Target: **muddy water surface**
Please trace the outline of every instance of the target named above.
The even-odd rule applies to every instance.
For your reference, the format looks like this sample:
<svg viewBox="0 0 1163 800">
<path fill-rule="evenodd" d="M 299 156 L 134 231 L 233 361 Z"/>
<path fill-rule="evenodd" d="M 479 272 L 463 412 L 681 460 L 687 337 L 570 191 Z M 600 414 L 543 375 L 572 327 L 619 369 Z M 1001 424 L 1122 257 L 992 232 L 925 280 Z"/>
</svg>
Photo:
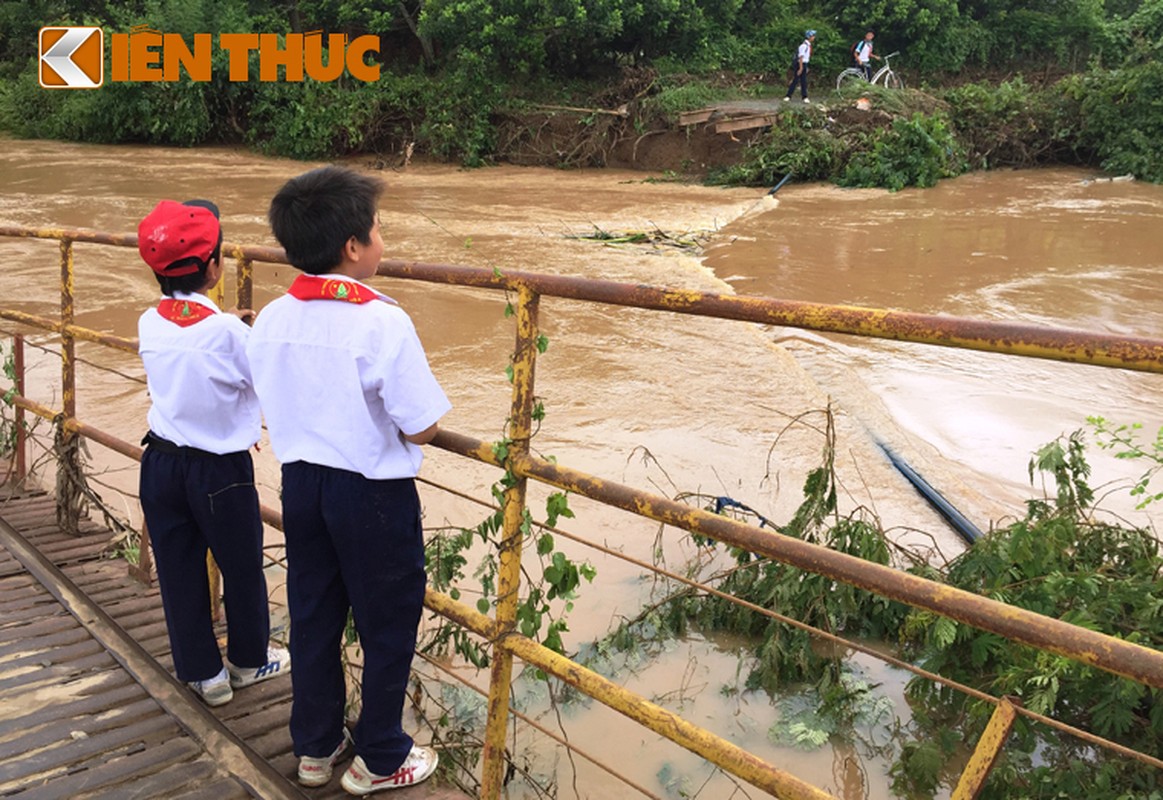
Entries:
<svg viewBox="0 0 1163 800">
<path fill-rule="evenodd" d="M 758 202 L 762 192 L 646 182 L 642 173 L 422 167 L 382 173 L 389 187 L 380 210 L 388 256 L 826 302 L 1048 323 L 1146 336 L 1163 336 L 1163 313 L 1156 281 L 1163 189 L 1133 184 L 1085 183 L 1081 172 L 1003 173 L 962 178 L 923 192 L 855 192 L 820 186 L 784 187 L 777 202 Z M 537 389 L 549 412 L 534 446 L 568 465 L 664 495 L 730 496 L 780 521 L 794 509 L 805 472 L 820 462 L 822 409 L 834 398 L 843 508 L 865 507 L 900 540 L 935 541 L 947 556 L 959 551 L 959 540 L 882 458 L 876 438 L 901 450 L 980 525 L 1018 512 L 1029 491 L 1024 466 L 1033 448 L 1099 414 L 1156 428 L 1163 422 L 1156 377 L 811 333 L 545 299 L 540 316 L 551 347 L 538 364 Z M 220 204 L 227 241 L 273 245 L 264 218 L 268 199 L 283 181 L 313 165 L 231 151 L 103 147 L 7 140 L 0 149 L 0 222 L 129 232 L 160 198 L 208 197 Z M 765 735 L 776 717 L 767 698 L 740 691 L 734 655 L 741 643 L 694 639 L 619 681 L 843 797 L 888 797 L 883 763 L 868 753 L 827 748 L 807 754 L 773 748 Z M 501 437 L 509 399 L 504 370 L 514 333 L 497 293 L 379 279 L 375 283 L 407 308 L 454 406 L 443 425 L 485 439 Z M 571 741 L 658 794 L 701 785 L 708 773 L 700 761 L 604 711 L 571 711 L 565 715 Z M 76 246 L 78 323 L 131 337 L 141 310 L 158 298 L 157 286 L 132 249 Z M 78 416 L 129 441 L 141 437 L 147 405 L 138 359 L 82 344 Z M 582 642 L 636 611 L 651 587 L 637 567 L 570 545 L 599 568 L 598 587 L 588 587 L 570 622 L 574 642 Z M 0 305 L 46 315 L 56 314 L 58 278 L 56 243 L 0 240 Z M 569 529 L 631 556 L 650 559 L 657 527 L 576 499 Z M 704 258 L 672 248 L 612 247 L 574 237 L 598 228 L 610 232 L 654 230 L 705 235 L 710 244 Z M 485 500 L 495 473 L 432 450 L 423 477 Z M 92 458 L 111 506 L 136 520 L 134 466 L 93 446 Z M 478 506 L 425 486 L 428 527 L 474 525 L 484 514 Z M 554 747 L 523 738 L 531 772 L 556 775 L 564 796 L 572 796 L 572 766 Z M 58 367 L 32 353 L 31 396 L 46 405 L 59 405 Z M 616 780 L 577 761 L 581 797 L 628 795 Z M 286 288 L 294 274 L 286 267 L 259 266 L 255 299 L 260 305 Z M 277 507 L 278 469 L 266 448 L 256 460 L 264 502 Z M 861 661 L 894 694 L 900 714 L 908 716 L 896 675 Z M 672 567 L 690 552 L 668 533 L 661 545 Z M 545 711 L 535 687 L 518 695 L 531 714 Z M 1103 462 L 1099 483 L 1137 473 Z M 731 785 L 716 779 L 704 796 L 727 797 Z"/>
<path fill-rule="evenodd" d="M 969 175 L 926 190 L 891 194 L 816 186 L 785 189 L 778 213 L 751 216 L 728 227 L 707 254 L 706 263 L 740 292 L 832 303 L 1068 327 L 1130 336 L 1163 337 L 1163 310 L 1159 278 L 1163 258 L 1163 189 L 1154 185 L 1091 180 L 1095 175 L 1071 169 Z M 1009 503 L 1029 492 L 1026 465 L 1032 450 L 1056 437 L 1085 426 L 1087 414 L 1125 422 L 1140 422 L 1152 433 L 1163 423 L 1159 376 L 917 345 L 782 331 L 776 334 L 828 391 L 839 397 L 855 394 L 849 404 L 879 436 L 896 439 L 904 429 L 920 460 L 934 452 L 971 470 L 965 478 L 985 493 L 1002 494 Z M 1095 454 L 1104 480 L 1131 473 Z M 1141 521 L 1123 497 L 1114 497 L 1110 506 Z"/>
</svg>

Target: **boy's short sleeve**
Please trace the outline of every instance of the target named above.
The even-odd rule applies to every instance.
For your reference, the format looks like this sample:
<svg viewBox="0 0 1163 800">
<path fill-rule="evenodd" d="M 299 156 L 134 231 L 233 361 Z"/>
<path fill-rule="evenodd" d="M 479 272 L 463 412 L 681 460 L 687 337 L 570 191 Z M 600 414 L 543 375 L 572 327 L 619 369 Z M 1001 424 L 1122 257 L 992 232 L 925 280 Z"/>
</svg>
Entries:
<svg viewBox="0 0 1163 800">
<path fill-rule="evenodd" d="M 394 348 L 385 348 L 377 365 L 382 381 L 379 389 L 385 410 L 404 434 L 411 435 L 425 431 L 451 409 L 451 405 L 432 372 L 418 336 L 410 319 L 401 311 L 393 316 L 397 331 Z"/>
</svg>

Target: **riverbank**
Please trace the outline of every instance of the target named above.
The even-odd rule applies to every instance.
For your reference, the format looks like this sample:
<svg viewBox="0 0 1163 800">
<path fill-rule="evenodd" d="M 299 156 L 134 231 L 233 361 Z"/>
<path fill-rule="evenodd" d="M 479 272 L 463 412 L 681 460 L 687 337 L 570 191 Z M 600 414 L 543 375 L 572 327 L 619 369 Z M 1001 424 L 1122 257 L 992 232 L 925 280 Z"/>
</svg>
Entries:
<svg viewBox="0 0 1163 800">
<path fill-rule="evenodd" d="M 637 67 L 589 84 L 524 86 L 460 81 L 454 77 L 414 73 L 391 75 L 369 84 L 194 83 L 113 85 L 94 92 L 45 92 L 28 73 L 0 86 L 0 128 L 18 137 L 96 142 L 175 145 L 242 144 L 260 153 L 309 160 L 359 157 L 380 168 L 405 166 L 414 159 L 473 167 L 506 163 L 557 168 L 616 167 L 662 172 L 665 177 L 720 185 L 771 186 L 790 172 L 797 181 L 826 181 L 849 187 L 920 188 L 971 170 L 1043 166 L 1081 166 L 1153 181 L 1163 180 L 1163 119 L 1153 111 L 1151 98 L 1163 94 L 1163 65 L 1152 63 L 1113 70 L 1094 69 L 1052 81 L 1025 81 L 1021 76 L 946 87 L 925 86 L 906 71 L 905 79 L 923 87 L 892 90 L 864 84 L 837 92 L 830 74 L 821 70 L 812 86 L 813 104 L 785 103 L 782 75 L 718 73 L 700 76 Z M 722 132 L 717 124 L 683 124 L 685 112 L 740 103 L 774 107 L 770 126 Z"/>
</svg>

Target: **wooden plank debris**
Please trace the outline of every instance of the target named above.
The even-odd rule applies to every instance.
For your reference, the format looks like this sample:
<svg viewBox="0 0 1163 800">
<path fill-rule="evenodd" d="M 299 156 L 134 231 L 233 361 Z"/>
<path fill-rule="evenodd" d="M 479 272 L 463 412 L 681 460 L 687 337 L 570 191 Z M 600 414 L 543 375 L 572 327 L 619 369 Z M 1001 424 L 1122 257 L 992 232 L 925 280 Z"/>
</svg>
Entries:
<svg viewBox="0 0 1163 800">
<path fill-rule="evenodd" d="M 773 113 L 740 117 L 717 122 L 715 126 L 716 133 L 731 133 L 742 130 L 747 130 L 769 126 L 773 124 L 777 115 Z"/>
<path fill-rule="evenodd" d="M 715 114 L 717 109 L 711 108 L 707 108 L 694 111 L 681 113 L 679 117 L 679 124 L 683 126 L 693 125 L 703 123 L 709 121 Z"/>
</svg>

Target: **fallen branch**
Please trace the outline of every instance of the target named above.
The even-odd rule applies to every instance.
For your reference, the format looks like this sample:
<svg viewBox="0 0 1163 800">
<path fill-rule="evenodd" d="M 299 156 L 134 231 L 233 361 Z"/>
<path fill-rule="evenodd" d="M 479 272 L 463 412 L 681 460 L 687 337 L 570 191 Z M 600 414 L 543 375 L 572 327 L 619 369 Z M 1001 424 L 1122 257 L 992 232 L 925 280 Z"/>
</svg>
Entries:
<svg viewBox="0 0 1163 800">
<path fill-rule="evenodd" d="M 613 110 L 588 108 L 541 104 L 535 107 L 539 108 L 553 110 L 559 110 L 587 114 L 600 114 L 628 118 L 629 114 L 628 107 L 624 104 L 618 108 Z"/>
</svg>

